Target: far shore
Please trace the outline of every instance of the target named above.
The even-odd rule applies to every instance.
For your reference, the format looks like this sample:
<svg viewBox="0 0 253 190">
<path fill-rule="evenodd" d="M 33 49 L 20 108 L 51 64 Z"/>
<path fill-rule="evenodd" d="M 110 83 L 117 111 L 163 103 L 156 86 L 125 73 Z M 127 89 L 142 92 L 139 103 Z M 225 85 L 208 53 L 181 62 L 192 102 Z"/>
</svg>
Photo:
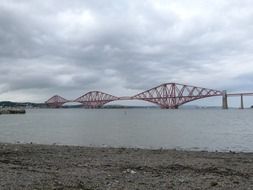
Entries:
<svg viewBox="0 0 253 190">
<path fill-rule="evenodd" d="M 0 143 L 0 189 L 83 189 L 90 190 L 105 189 L 116 190 L 120 189 L 131 190 L 136 189 L 140 190 L 157 189 L 161 190 L 174 189 L 253 189 L 253 153 L 236 153 L 232 152 L 226 153 L 216 152 L 165 150 L 131 149 L 129 148 L 101 148 L 73 146 L 46 145 L 30 144 L 10 144 Z"/>
</svg>

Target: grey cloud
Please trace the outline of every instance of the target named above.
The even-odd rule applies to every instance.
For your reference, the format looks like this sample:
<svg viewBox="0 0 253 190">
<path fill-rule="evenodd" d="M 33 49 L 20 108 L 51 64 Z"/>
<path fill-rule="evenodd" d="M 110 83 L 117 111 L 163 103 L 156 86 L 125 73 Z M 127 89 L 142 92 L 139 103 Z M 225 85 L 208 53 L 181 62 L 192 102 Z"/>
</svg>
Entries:
<svg viewBox="0 0 253 190">
<path fill-rule="evenodd" d="M 41 90 L 36 99 L 44 100 L 48 94 L 60 93 L 75 97 L 78 92 L 82 93 L 86 90 L 101 90 L 115 92 L 119 89 L 125 92 L 141 91 L 164 82 L 177 82 L 223 89 L 235 89 L 243 84 L 245 90 L 252 91 L 251 79 L 243 76 L 253 71 L 252 41 L 253 21 L 252 1 L 242 0 L 239 5 L 236 1 L 222 0 L 218 4 L 212 1 L 205 2 L 198 0 L 193 0 L 190 4 L 183 0 L 172 2 L 147 0 L 149 1 L 128 1 L 124 0 L 116 1 L 83 1 L 75 0 L 70 2 L 66 0 L 60 1 L 9 1 L 5 0 L 0 2 L 0 93 L 10 93 L 20 91 Z"/>
</svg>

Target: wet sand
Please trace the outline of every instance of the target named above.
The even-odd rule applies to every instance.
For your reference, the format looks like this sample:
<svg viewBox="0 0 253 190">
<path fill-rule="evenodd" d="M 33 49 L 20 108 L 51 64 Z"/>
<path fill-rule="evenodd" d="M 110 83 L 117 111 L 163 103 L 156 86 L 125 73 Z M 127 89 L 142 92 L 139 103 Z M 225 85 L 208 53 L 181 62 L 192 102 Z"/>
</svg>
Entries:
<svg viewBox="0 0 253 190">
<path fill-rule="evenodd" d="M 188 151 L 166 150 L 149 150 L 137 149 L 115 148 L 90 148 L 86 147 L 68 146 L 23 144 L 0 144 L 0 189 L 59 189 L 80 189 L 91 190 L 96 189 L 107 190 L 130 190 L 134 189 L 143 190 L 153 189 L 157 190 L 178 189 L 182 190 L 195 189 L 253 189 L 253 153 L 233 153 L 201 152 Z"/>
</svg>

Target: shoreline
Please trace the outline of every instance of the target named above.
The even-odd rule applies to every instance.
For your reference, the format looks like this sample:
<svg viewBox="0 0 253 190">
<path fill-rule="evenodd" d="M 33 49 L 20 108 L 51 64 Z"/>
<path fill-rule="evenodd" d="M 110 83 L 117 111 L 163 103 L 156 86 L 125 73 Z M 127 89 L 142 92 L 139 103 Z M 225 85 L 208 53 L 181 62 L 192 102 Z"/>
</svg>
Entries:
<svg viewBox="0 0 253 190">
<path fill-rule="evenodd" d="M 25 144 L 20 144 L 0 143 L 0 188 L 3 189 L 100 189 L 157 189 L 253 189 L 253 153 L 233 152 L 217 152 L 155 149 L 123 148 L 101 147 L 92 147 L 57 145 Z"/>
<path fill-rule="evenodd" d="M 190 152 L 199 152 L 218 153 L 234 153 L 239 154 L 237 153 L 248 154 L 253 154 L 253 152 L 252 150 L 244 149 L 239 150 L 233 149 L 228 149 L 230 148 L 224 149 L 212 149 L 192 147 L 188 148 L 177 147 L 173 148 L 159 147 L 155 147 L 149 146 L 151 147 L 137 146 L 113 146 L 104 144 L 100 145 L 88 144 L 90 145 L 74 144 L 69 144 L 53 143 L 49 143 L 43 144 L 35 142 L 26 142 L 22 141 L 8 142 L 0 141 L 0 146 L 1 144 L 12 145 L 28 145 L 55 146 L 63 146 L 74 147 L 93 148 L 98 148 L 113 149 L 127 149 L 132 150 L 130 149 L 136 150 L 140 149 L 141 150 L 147 150 L 154 151 L 158 150 L 167 151 L 171 151 Z"/>
<path fill-rule="evenodd" d="M 26 142 L 20 141 L 10 142 L 6 142 L 0 141 L 0 145 L 4 145 L 2 144 L 9 145 L 26 145 L 45 146 L 64 146 L 76 148 L 77 147 L 85 148 L 104 149 L 121 149 L 136 150 L 163 151 L 170 151 L 189 152 L 201 152 L 216 153 L 220 153 L 245 154 L 253 154 L 253 151 L 247 150 L 240 150 L 226 149 L 218 150 L 220 149 L 203 149 L 194 147 L 190 148 L 182 148 L 178 147 L 174 148 L 158 147 L 151 147 L 131 146 L 128 147 L 124 146 L 112 146 L 104 144 L 100 145 L 88 144 L 90 145 L 70 144 L 52 143 L 44 144 L 33 142 Z"/>
</svg>

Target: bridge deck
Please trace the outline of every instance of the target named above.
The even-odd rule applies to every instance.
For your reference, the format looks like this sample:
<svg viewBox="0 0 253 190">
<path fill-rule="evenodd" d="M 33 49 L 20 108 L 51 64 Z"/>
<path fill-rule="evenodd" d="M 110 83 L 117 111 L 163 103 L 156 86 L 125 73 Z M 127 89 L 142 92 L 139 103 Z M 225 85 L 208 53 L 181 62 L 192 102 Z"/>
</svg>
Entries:
<svg viewBox="0 0 253 190">
<path fill-rule="evenodd" d="M 232 94 L 227 94 L 227 96 L 253 96 L 253 93 L 230 93 Z"/>
</svg>

